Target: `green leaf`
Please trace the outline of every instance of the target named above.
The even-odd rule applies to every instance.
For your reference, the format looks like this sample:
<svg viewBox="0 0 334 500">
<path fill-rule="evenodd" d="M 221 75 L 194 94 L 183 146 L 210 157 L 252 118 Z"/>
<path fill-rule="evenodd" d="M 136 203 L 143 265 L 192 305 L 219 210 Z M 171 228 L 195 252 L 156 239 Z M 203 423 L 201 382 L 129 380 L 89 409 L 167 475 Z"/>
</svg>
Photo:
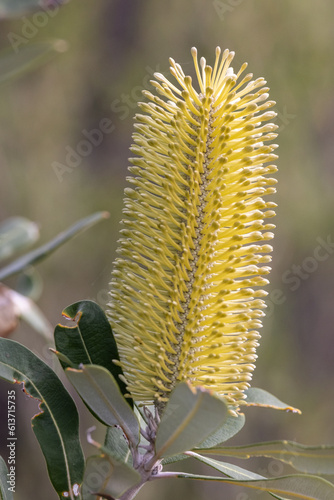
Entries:
<svg viewBox="0 0 334 500">
<path fill-rule="evenodd" d="M 19 16 L 31 10 L 40 10 L 44 7 L 45 10 L 48 6 L 48 2 L 45 0 L 0 0 L 0 18 Z M 61 0 L 59 0 L 54 3 L 53 12 L 57 8 L 57 4 L 60 5 L 64 2 Z"/>
<path fill-rule="evenodd" d="M 107 429 L 104 444 L 99 443 L 92 438 L 91 432 L 97 428 L 95 426 L 87 430 L 87 439 L 88 443 L 94 446 L 99 450 L 100 454 L 105 454 L 110 455 L 111 458 L 119 463 L 125 463 L 132 466 L 133 462 L 132 455 L 127 441 L 121 428 L 117 426 L 109 427 Z"/>
<path fill-rule="evenodd" d="M 220 428 L 210 436 L 198 446 L 196 446 L 196 449 L 201 449 L 211 448 L 230 439 L 242 429 L 245 423 L 245 414 L 240 414 L 237 416 L 229 415 L 221 428 Z"/>
<path fill-rule="evenodd" d="M 126 385 L 119 377 L 122 373 L 122 369 L 113 362 L 113 360 L 119 360 L 118 349 L 109 323 L 103 310 L 97 304 L 92 301 L 80 301 L 69 306 L 62 312 L 63 316 L 76 322 L 75 326 L 70 327 L 61 325 L 57 325 L 54 332 L 56 349 L 67 357 L 71 361 L 71 365 L 68 364 L 59 358 L 64 369 L 69 366 L 75 366 L 93 364 L 102 366 L 111 372 L 119 386 L 122 393 L 127 394 Z M 128 403 L 132 406 L 133 403 L 130 397 Z"/>
<path fill-rule="evenodd" d="M 13 496 L 12 491 L 8 490 L 11 486 L 6 481 L 11 479 L 7 477 L 8 471 L 7 466 L 3 458 L 0 455 L 0 492 L 1 500 L 13 500 Z"/>
<path fill-rule="evenodd" d="M 0 261 L 9 258 L 17 252 L 36 242 L 39 237 L 39 230 L 37 224 L 23 217 L 12 217 L 7 219 L 0 224 Z"/>
<path fill-rule="evenodd" d="M 47 62 L 56 55 L 67 50 L 67 43 L 63 40 L 52 40 L 27 44 L 23 47 L 18 48 L 19 43 L 15 33 L 9 33 L 8 36 L 10 42 L 12 42 L 12 48 L 0 52 L 0 84 L 6 84 L 12 81 L 13 79 L 21 76 L 27 72 L 33 70 Z M 10 39 L 11 35 L 14 35 L 13 40 Z"/>
<path fill-rule="evenodd" d="M 49 348 L 49 350 L 55 354 L 58 358 L 62 365 L 67 366 L 65 367 L 77 368 L 77 366 L 73 363 L 71 361 L 67 356 L 52 348 Z"/>
<path fill-rule="evenodd" d="M 187 455 L 183 454 L 177 454 L 179 455 L 174 455 L 169 457 L 163 458 L 161 463 L 163 466 L 181 461 L 182 461 L 189 458 Z"/>
<path fill-rule="evenodd" d="M 263 476 L 248 470 L 242 468 L 233 464 L 221 462 L 198 454 L 193 452 L 188 452 L 188 456 L 190 456 L 221 472 L 228 477 L 238 480 L 242 481 L 247 480 L 266 480 L 267 478 Z M 286 500 L 286 499 L 269 492 L 271 496 L 279 500 Z"/>
<path fill-rule="evenodd" d="M 100 455 L 92 457 L 92 459 L 88 459 L 88 463 L 82 488 L 83 500 L 96 500 L 94 494 L 103 493 L 105 498 L 113 498 L 119 495 L 139 482 L 142 477 L 132 468 L 132 456 L 122 430 L 118 427 L 109 427 L 107 431 L 105 442 L 103 445 L 93 440 L 90 431 L 95 429 L 95 427 L 88 430 L 87 435 L 87 441 L 94 446 L 99 449 Z"/>
<path fill-rule="evenodd" d="M 192 457 L 202 462 L 229 477 L 235 479 L 240 480 L 267 479 L 263 476 L 248 470 L 242 468 L 233 464 L 223 462 L 206 457 L 194 452 L 187 452 L 188 456 Z"/>
<path fill-rule="evenodd" d="M 83 484 L 81 489 L 82 495 L 82 500 L 96 500 L 96 495 L 104 495 L 109 496 L 115 499 L 120 498 L 123 493 L 140 482 L 141 478 L 140 474 L 127 464 L 118 462 L 108 455 L 100 455 L 98 456 L 92 456 L 88 458 L 84 476 Z"/>
<path fill-rule="evenodd" d="M 227 417 L 228 411 L 226 404 L 222 399 L 201 387 L 194 388 L 186 383 L 181 383 L 176 386 L 171 395 L 162 416 L 157 432 L 155 445 L 157 458 L 166 457 L 179 454 L 195 447 L 221 426 Z"/>
<path fill-rule="evenodd" d="M 262 389 L 252 387 L 245 391 L 246 398 L 243 403 L 244 405 L 249 406 L 257 406 L 270 408 L 282 410 L 289 412 L 301 414 L 301 411 L 284 403 L 274 396 L 268 392 Z"/>
<path fill-rule="evenodd" d="M 132 455 L 129 448 L 128 444 L 125 439 L 122 430 L 118 427 L 108 427 L 106 433 L 105 441 L 103 446 L 101 447 L 101 451 L 109 455 L 120 463 L 124 463 L 132 465 Z"/>
<path fill-rule="evenodd" d="M 189 479 L 193 479 L 211 481 L 215 481 L 242 486 L 252 489 L 262 491 L 266 491 L 276 498 L 284 500 L 333 500 L 334 496 L 334 486 L 329 482 L 316 476 L 302 475 L 293 475 L 274 478 L 254 480 L 242 480 L 223 478 L 215 476 L 198 475 L 194 474 L 180 473 L 176 472 L 174 477 Z M 237 467 L 230 464 L 223 464 L 222 469 L 226 470 L 225 466 L 230 465 L 230 469 L 232 474 L 232 467 Z M 164 476 L 161 473 L 161 478 Z"/>
<path fill-rule="evenodd" d="M 82 483 L 84 464 L 84 459 L 78 435 L 79 420 L 76 407 L 72 399 L 55 373 L 42 361 L 28 349 L 15 341 L 0 338 L 0 377 L 11 382 L 24 384 L 25 392 L 40 401 L 40 408 L 41 412 L 32 419 L 33 430 L 38 440 L 46 460 L 49 474 L 52 483 L 60 498 L 64 498 L 63 493 L 69 492 L 68 498 L 74 499 L 72 490 Z"/>
<path fill-rule="evenodd" d="M 279 460 L 290 465 L 301 472 L 316 474 L 334 474 L 334 446 L 307 446 L 289 441 L 271 441 L 273 442 L 256 443 L 247 446 L 229 447 L 221 447 L 202 450 L 202 453 L 207 453 L 211 455 L 221 455 L 239 458 L 243 459 L 247 459 L 252 457 L 263 456 Z"/>
<path fill-rule="evenodd" d="M 69 368 L 64 371 L 79 394 L 87 405 L 98 418 L 108 426 L 119 425 L 123 430 L 128 440 L 137 446 L 139 440 L 139 423 L 130 406 L 121 393 L 117 383 L 111 373 L 106 369 L 100 366 L 94 365 L 82 365 L 80 370 Z"/>
<path fill-rule="evenodd" d="M 34 250 L 26 254 L 0 270 L 0 281 L 1 281 L 10 276 L 16 274 L 31 265 L 34 265 L 44 259 L 66 242 L 71 239 L 79 233 L 100 221 L 109 215 L 105 212 L 98 212 L 79 221 L 63 232 L 59 234 L 49 242 Z"/>
</svg>

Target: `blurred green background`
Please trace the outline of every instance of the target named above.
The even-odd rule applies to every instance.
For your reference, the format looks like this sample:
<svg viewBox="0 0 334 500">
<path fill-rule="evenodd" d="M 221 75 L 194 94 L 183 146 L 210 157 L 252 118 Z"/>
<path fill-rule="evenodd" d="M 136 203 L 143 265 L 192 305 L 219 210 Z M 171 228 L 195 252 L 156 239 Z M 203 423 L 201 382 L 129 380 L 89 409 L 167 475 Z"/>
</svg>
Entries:
<svg viewBox="0 0 334 500">
<path fill-rule="evenodd" d="M 154 0 L 72 0 L 40 26 L 36 14 L 0 22 L 0 48 L 17 51 L 35 41 L 56 38 L 68 41 L 68 50 L 36 70 L 0 88 L 0 220 L 13 215 L 23 215 L 39 223 L 43 243 L 76 220 L 95 211 L 109 210 L 110 217 L 63 247 L 38 268 L 44 280 L 44 292 L 38 304 L 53 325 L 61 320 L 61 310 L 71 303 L 89 297 L 105 307 L 109 278 L 117 242 L 134 115 L 141 89 L 148 88 L 154 70 L 169 74 L 168 58 L 173 57 L 187 71 L 192 72 L 190 49 L 193 45 L 212 63 L 216 45 L 236 51 L 233 67 L 238 68 L 246 60 L 255 77 L 265 76 L 271 89 L 271 98 L 277 101 L 277 123 L 281 128 L 279 139 L 279 163 L 275 247 L 267 316 L 253 385 L 264 388 L 303 411 L 301 416 L 261 409 L 248 409 L 246 426 L 234 443 L 287 438 L 307 444 L 334 443 L 334 247 L 333 197 L 334 179 L 333 161 L 334 147 L 334 4 L 332 0 L 313 2 L 305 0 L 172 0 L 165 2 Z M 57 498 L 48 482 L 43 458 L 30 426 L 30 417 L 38 410 L 37 403 L 18 390 L 20 436 L 17 447 L 19 462 L 15 500 L 41 500 Z M 139 494 L 138 500 L 175 498 L 248 500 L 270 496 L 223 485 L 172 480 L 149 485 Z M 41 341 L 33 331 L 22 326 L 11 336 L 37 352 L 43 351 Z M 278 462 L 258 461 L 244 465 L 261 474 L 280 475 L 284 471 Z M 110 125 L 99 145 L 85 150 L 82 144 L 86 134 L 106 123 Z M 92 421 L 83 405 L 77 401 L 82 415 L 81 433 L 85 442 L 85 431 Z M 13 33 L 22 38 L 19 46 L 12 47 Z M 28 31 L 28 20 L 37 29 Z M 88 454 L 94 452 L 89 445 L 84 445 Z M 6 385 L 1 384 L 1 393 L 6 394 Z M 200 470 L 196 463 L 192 469 Z"/>
</svg>

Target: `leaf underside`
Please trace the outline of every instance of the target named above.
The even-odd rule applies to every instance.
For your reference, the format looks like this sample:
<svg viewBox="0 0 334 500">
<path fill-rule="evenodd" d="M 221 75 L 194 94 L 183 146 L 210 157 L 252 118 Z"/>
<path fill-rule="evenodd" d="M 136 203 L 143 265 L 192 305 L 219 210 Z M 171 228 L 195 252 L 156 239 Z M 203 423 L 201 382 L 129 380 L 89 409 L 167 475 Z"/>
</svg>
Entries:
<svg viewBox="0 0 334 500">
<path fill-rule="evenodd" d="M 155 447 L 157 458 L 168 457 L 180 454 L 197 446 L 222 426 L 228 415 L 228 410 L 224 400 L 200 387 L 193 388 L 186 383 L 180 383 L 174 389 L 167 404 L 163 414 L 157 431 Z"/>
<path fill-rule="evenodd" d="M 207 480 L 216 481 L 243 486 L 260 491 L 266 491 L 279 500 L 333 500 L 334 496 L 334 486 L 329 482 L 317 476 L 303 475 L 299 474 L 272 478 L 266 478 L 247 470 L 231 464 L 221 462 L 193 453 L 188 454 L 211 467 L 229 477 L 228 478 L 213 476 L 190 474 L 185 473 L 177 474 L 177 477 L 191 479 Z"/>
<path fill-rule="evenodd" d="M 245 423 L 245 414 L 239 414 L 238 416 L 228 415 L 225 421 L 221 427 L 196 447 L 196 449 L 202 450 L 207 448 L 211 448 L 230 439 L 242 429 Z"/>
<path fill-rule="evenodd" d="M 207 453 L 211 455 L 221 455 L 245 459 L 262 456 L 279 460 L 290 465 L 300 472 L 315 474 L 334 474 L 334 446 L 307 446 L 297 443 L 289 441 L 271 441 L 273 442 L 255 443 L 247 446 L 229 447 L 216 447 L 209 449 L 201 450 L 201 453 Z"/>
<path fill-rule="evenodd" d="M 257 406 L 281 410 L 289 412 L 301 414 L 300 410 L 289 405 L 281 401 L 275 396 L 270 393 L 269 392 L 259 388 L 251 387 L 245 391 L 246 399 L 242 402 L 246 406 Z"/>
<path fill-rule="evenodd" d="M 95 365 L 82 365 L 80 370 L 69 368 L 65 371 L 67 376 L 83 400 L 92 411 L 105 425 L 110 426 L 117 425 L 122 428 L 129 441 L 136 445 L 139 443 L 139 422 L 128 403 L 124 398 L 114 378 L 110 372 L 103 367 Z"/>
</svg>

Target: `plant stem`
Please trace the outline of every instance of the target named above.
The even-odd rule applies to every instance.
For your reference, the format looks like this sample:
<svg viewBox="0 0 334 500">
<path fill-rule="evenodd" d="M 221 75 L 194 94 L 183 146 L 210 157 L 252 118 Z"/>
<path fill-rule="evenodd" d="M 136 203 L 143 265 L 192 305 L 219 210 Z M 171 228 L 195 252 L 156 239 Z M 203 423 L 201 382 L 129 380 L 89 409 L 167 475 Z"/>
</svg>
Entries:
<svg viewBox="0 0 334 500">
<path fill-rule="evenodd" d="M 175 471 L 176 472 L 171 471 L 167 471 L 165 472 L 161 472 L 152 477 L 152 479 L 157 479 L 172 478 L 178 478 L 180 473 Z"/>
</svg>

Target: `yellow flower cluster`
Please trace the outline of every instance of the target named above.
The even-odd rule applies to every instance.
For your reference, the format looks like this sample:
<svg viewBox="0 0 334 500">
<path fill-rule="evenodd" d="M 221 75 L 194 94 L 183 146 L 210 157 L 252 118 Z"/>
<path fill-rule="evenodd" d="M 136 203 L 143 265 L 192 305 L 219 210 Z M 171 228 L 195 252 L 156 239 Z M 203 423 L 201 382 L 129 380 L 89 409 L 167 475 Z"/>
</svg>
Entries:
<svg viewBox="0 0 334 500">
<path fill-rule="evenodd" d="M 176 62 L 170 58 L 171 72 L 177 82 L 171 83 L 163 74 L 155 73 L 156 81 L 151 82 L 157 93 L 143 92 L 148 102 L 138 104 L 145 114 L 137 114 L 135 128 L 130 182 L 133 188 L 126 188 L 123 227 L 111 284 L 111 298 L 108 314 L 117 340 L 122 368 L 131 395 L 138 402 L 164 404 L 177 381 L 185 381 L 211 389 L 225 398 L 231 409 L 237 410 L 252 377 L 264 305 L 262 298 L 267 294 L 261 288 L 269 282 L 263 276 L 268 274 L 271 248 L 266 242 L 271 239 L 274 226 L 264 221 L 274 215 L 274 202 L 264 201 L 264 197 L 274 193 L 276 180 L 266 175 L 275 173 L 276 167 L 270 163 L 278 157 L 272 152 L 277 146 L 268 142 L 276 137 L 276 126 L 270 122 L 276 114 L 268 110 L 276 103 L 268 100 L 268 89 L 263 78 L 253 79 L 252 73 L 240 78 L 248 64 L 243 64 L 237 74 L 230 66 L 235 53 L 217 48 L 214 67 L 207 65 L 204 57 L 197 61 L 197 51 L 193 47 L 192 52 L 197 80 L 198 90 Z"/>
</svg>

